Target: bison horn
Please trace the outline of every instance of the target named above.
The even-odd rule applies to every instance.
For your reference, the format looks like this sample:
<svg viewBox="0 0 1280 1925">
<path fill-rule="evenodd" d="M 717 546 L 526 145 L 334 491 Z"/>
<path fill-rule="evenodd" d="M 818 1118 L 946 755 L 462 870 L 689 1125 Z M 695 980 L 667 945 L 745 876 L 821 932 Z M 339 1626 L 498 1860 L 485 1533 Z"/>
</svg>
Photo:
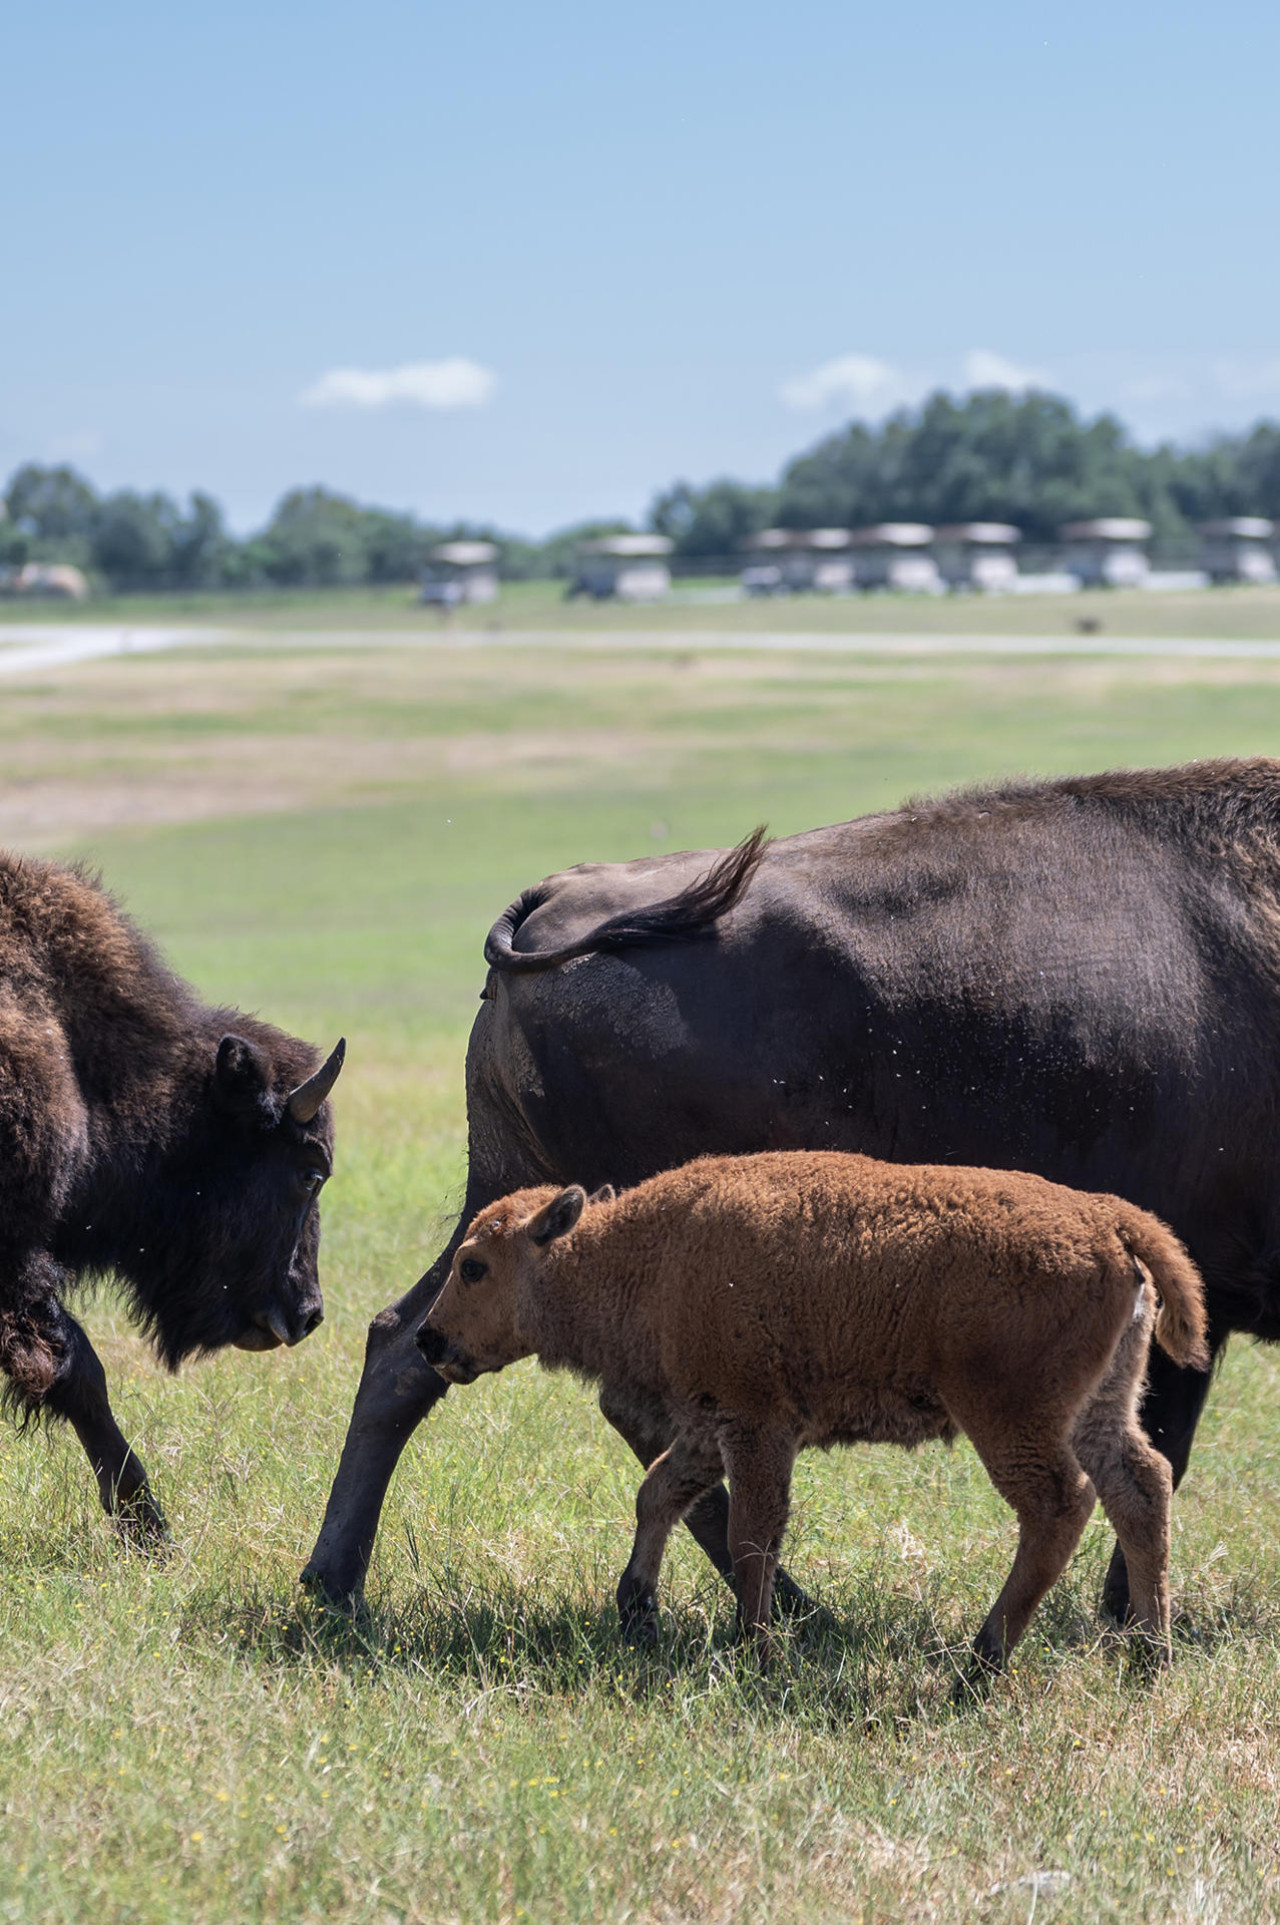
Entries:
<svg viewBox="0 0 1280 1925">
<path fill-rule="evenodd" d="M 295 1122 L 305 1125 L 310 1123 L 329 1094 L 342 1068 L 345 1055 L 345 1037 L 338 1043 L 324 1064 L 311 1076 L 292 1091 L 287 1100 L 288 1113 Z"/>
</svg>

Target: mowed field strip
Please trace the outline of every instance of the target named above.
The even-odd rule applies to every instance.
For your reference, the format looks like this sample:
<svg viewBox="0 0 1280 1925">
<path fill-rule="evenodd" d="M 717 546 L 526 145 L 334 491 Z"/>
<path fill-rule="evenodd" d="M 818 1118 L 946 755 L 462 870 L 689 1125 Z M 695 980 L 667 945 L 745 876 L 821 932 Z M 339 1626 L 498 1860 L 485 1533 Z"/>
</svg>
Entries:
<svg viewBox="0 0 1280 1925">
<path fill-rule="evenodd" d="M 1015 1526 L 969 1450 L 867 1450 L 801 1459 L 787 1561 L 828 1613 L 792 1635 L 764 1683 L 732 1650 L 730 1599 L 690 1544 L 672 1546 L 658 1654 L 629 1651 L 616 1629 L 611 1592 L 629 1547 L 636 1469 L 582 1387 L 525 1365 L 449 1397 L 404 1456 L 375 1556 L 366 1621 L 347 1627 L 297 1593 L 349 1415 L 369 1315 L 420 1275 L 446 1235 L 463 1172 L 462 1062 L 490 921 L 521 888 L 564 863 L 732 842 L 761 819 L 781 834 L 977 778 L 1280 751 L 1280 659 L 1190 653 L 965 653 L 721 643 L 663 613 L 661 635 L 578 625 L 554 640 L 545 597 L 521 645 L 461 623 L 439 632 L 388 604 L 222 622 L 236 637 L 23 670 L 0 682 L 0 833 L 8 844 L 89 859 L 200 990 L 350 1052 L 337 1096 L 338 1170 L 324 1200 L 326 1325 L 287 1356 L 229 1354 L 165 1378 L 106 1291 L 84 1306 L 126 1429 L 144 1457 L 175 1532 L 172 1553 L 152 1563 L 119 1550 L 72 1437 L 0 1431 L 0 1920 L 272 1921 L 1261 1919 L 1280 1912 L 1280 1353 L 1233 1342 L 1174 1513 L 1175 1667 L 1147 1687 L 1095 1615 L 1109 1538 L 1099 1519 L 988 1705 L 953 1709 L 954 1664 L 1006 1572 Z M 1203 597 L 1231 641 L 1277 642 L 1280 600 Z M 1128 618 L 1120 597 L 1101 602 L 1108 629 Z"/>
</svg>

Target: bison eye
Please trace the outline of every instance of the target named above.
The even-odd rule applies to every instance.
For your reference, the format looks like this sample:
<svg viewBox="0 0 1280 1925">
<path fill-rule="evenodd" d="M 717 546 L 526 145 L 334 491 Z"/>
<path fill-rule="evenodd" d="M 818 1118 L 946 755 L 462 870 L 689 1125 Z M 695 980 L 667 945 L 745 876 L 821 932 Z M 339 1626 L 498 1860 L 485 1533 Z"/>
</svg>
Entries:
<svg viewBox="0 0 1280 1925">
<path fill-rule="evenodd" d="M 462 1281 L 469 1284 L 479 1282 L 487 1272 L 488 1264 L 473 1258 L 467 1258 L 462 1261 L 459 1268 L 459 1274 Z"/>
<path fill-rule="evenodd" d="M 314 1195 L 319 1191 L 325 1180 L 325 1172 L 313 1167 L 305 1172 L 303 1178 L 304 1186 L 310 1194 Z"/>
</svg>

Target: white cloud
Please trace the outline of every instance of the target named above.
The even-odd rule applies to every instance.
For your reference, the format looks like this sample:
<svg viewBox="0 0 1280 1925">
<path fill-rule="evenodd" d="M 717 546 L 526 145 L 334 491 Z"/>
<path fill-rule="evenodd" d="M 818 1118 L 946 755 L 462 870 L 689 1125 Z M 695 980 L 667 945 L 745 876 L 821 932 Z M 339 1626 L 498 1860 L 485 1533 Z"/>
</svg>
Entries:
<svg viewBox="0 0 1280 1925">
<path fill-rule="evenodd" d="M 485 406 L 493 396 L 497 383 L 494 372 L 465 357 L 452 357 L 433 362 L 416 362 L 381 370 L 338 368 L 327 371 L 297 398 L 302 407 L 376 409 L 398 406 L 414 406 L 432 411 Z"/>
<path fill-rule="evenodd" d="M 1021 366 L 992 351 L 984 349 L 972 349 L 963 357 L 964 378 L 967 386 L 978 389 L 1002 389 L 1014 392 L 1020 392 L 1032 387 L 1046 387 L 1052 385 L 1052 377 L 1042 370 Z"/>
<path fill-rule="evenodd" d="M 850 353 L 828 361 L 805 375 L 789 378 L 779 388 L 779 398 L 790 408 L 812 412 L 834 403 L 862 408 L 888 407 L 916 393 L 918 386 L 888 364 L 872 356 Z"/>
</svg>

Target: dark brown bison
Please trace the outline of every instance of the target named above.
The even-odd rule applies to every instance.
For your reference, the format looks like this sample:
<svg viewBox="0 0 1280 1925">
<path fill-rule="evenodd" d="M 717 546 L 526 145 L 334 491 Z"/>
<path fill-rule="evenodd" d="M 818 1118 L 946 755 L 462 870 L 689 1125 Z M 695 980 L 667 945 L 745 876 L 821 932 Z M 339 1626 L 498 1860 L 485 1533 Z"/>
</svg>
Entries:
<svg viewBox="0 0 1280 1925">
<path fill-rule="evenodd" d="M 115 1424 L 100 1360 L 62 1300 L 78 1282 L 104 1274 L 119 1280 L 166 1365 L 231 1344 L 252 1350 L 297 1343 L 323 1320 L 317 1271 L 319 1190 L 332 1170 L 333 1123 L 327 1099 L 342 1063 L 342 1043 L 319 1070 L 313 1047 L 236 1011 L 208 1007 L 176 976 L 94 880 L 77 869 L 0 854 L 0 1361 L 6 1401 L 23 1416 L 45 1415 L 69 1420 L 92 1462 L 104 1508 L 144 1534 L 164 1529 L 142 1466 Z"/>
<path fill-rule="evenodd" d="M 768 1656 L 768 1617 L 796 1455 L 803 1448 L 882 1442 L 908 1447 L 965 1433 L 1020 1526 L 1011 1575 L 974 1642 L 979 1669 L 1001 1670 L 1040 1600 L 1066 1569 L 1097 1497 L 1117 1531 L 1131 1573 L 1135 1621 L 1158 1656 L 1168 1657 L 1171 1468 L 1142 1434 L 1136 1414 L 1152 1334 L 1175 1362 L 1208 1365 L 1201 1279 L 1165 1225 L 1117 1197 L 1080 1194 L 1024 1173 L 894 1164 L 843 1153 L 797 1151 L 699 1159 L 622 1193 L 542 1186 L 494 1202 L 470 1225 L 416 1343 L 446 1381 L 465 1384 L 530 1354 L 600 1385 L 608 1403 L 659 1403 L 673 1441 L 640 1484 L 633 1551 L 617 1592 L 625 1630 L 650 1641 L 657 1633 L 656 1579 L 672 1528 L 725 1475 L 740 1629 Z"/>
<path fill-rule="evenodd" d="M 405 1441 L 445 1388 L 414 1347 L 414 1333 L 442 1284 L 464 1228 L 484 1206 L 515 1189 L 544 1183 L 630 1186 L 699 1155 L 800 1147 L 856 1150 L 891 1160 L 1023 1169 L 1082 1190 L 1118 1193 L 1170 1223 L 1205 1277 L 1213 1354 L 1234 1330 L 1280 1339 L 1280 762 L 1259 759 L 991 787 L 716 856 L 700 852 L 568 870 L 529 890 L 493 929 L 486 952 L 492 968 L 467 1055 L 470 1167 L 458 1230 L 421 1282 L 374 1320 L 348 1438 L 308 1578 L 335 1599 L 353 1595 L 363 1578 L 388 1480 Z M 1145 1425 L 1181 1479 L 1210 1378 L 1153 1352 Z M 687 1521 L 721 1569 L 730 1570 L 721 1490 L 697 1505 Z M 660 1410 L 646 1418 L 614 1413 L 644 1463 L 667 1447 Z M 1116 1556 L 1107 1599 L 1120 1612 L 1127 1599 L 1124 1559 Z"/>
</svg>

